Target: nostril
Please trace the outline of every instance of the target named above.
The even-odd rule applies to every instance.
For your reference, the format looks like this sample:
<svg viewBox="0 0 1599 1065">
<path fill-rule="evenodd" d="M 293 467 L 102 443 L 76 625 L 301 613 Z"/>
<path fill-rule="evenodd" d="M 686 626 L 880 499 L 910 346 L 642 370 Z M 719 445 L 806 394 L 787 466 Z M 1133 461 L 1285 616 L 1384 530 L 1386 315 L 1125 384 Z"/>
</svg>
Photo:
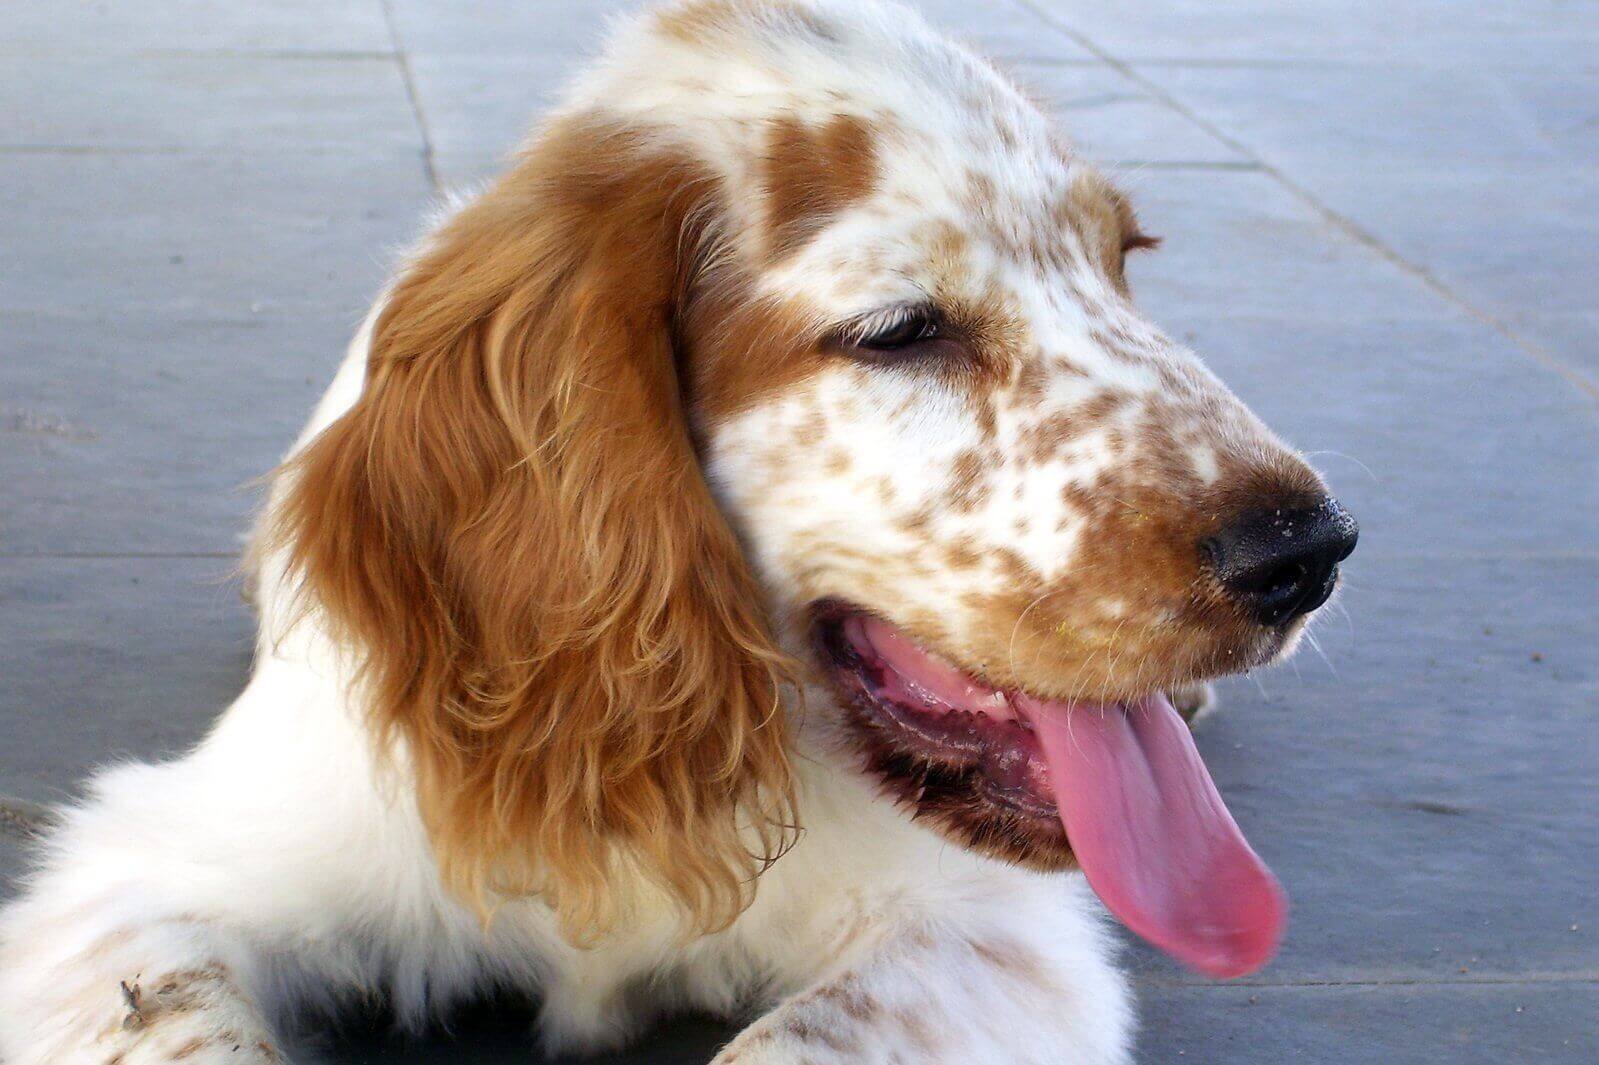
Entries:
<svg viewBox="0 0 1599 1065">
<path fill-rule="evenodd" d="M 1316 609 L 1328 599 L 1336 583 L 1337 564 L 1350 555 L 1358 538 L 1358 526 L 1337 501 L 1328 497 L 1315 507 L 1266 509 L 1248 513 L 1202 545 L 1218 583 L 1262 624 L 1279 625 Z"/>
</svg>

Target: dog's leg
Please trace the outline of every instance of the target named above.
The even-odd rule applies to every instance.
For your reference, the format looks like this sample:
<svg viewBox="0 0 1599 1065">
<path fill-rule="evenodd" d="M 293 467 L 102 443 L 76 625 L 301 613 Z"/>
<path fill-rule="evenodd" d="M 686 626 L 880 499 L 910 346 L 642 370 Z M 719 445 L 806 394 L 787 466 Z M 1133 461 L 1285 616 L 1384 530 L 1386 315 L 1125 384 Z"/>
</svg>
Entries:
<svg viewBox="0 0 1599 1065">
<path fill-rule="evenodd" d="M 43 843 L 40 866 L 18 900 L 0 912 L 0 1061 L 8 1065 L 152 1065 L 158 1063 L 253 1065 L 280 1060 L 268 1029 L 297 1006 L 333 1006 L 341 996 L 387 990 L 402 1021 L 420 1023 L 479 987 L 486 948 L 482 929 L 469 911 L 451 901 L 439 883 L 415 809 L 378 785 L 359 722 L 336 701 L 339 689 L 313 668 L 269 658 L 225 718 L 200 747 L 181 761 L 156 766 L 125 765 L 104 773 Z"/>
<path fill-rule="evenodd" d="M 1057 899 L 1057 911 L 1041 923 L 1014 917 L 967 919 L 945 913 L 939 921 L 902 927 L 885 933 L 850 963 L 789 998 L 741 1033 L 715 1060 L 714 1065 L 889 1065 L 896 1062 L 1018 1065 L 1111 1065 L 1128 1060 L 1132 1020 L 1127 990 L 1080 899 Z M 1020 910 L 1036 917 L 1040 910 L 1023 902 Z"/>
<path fill-rule="evenodd" d="M 280 1060 L 249 988 L 262 967 L 244 935 L 203 912 L 181 913 L 150 890 L 154 877 L 139 877 L 115 847 L 95 847 L 85 839 L 83 810 L 76 825 L 69 825 L 55 840 L 73 848 L 48 863 L 25 898 L 7 911 L 0 926 L 0 1059 L 11 1065 L 156 1065 L 162 1063 L 261 1065 Z M 169 866 L 164 873 L 174 878 L 209 875 L 204 870 Z"/>
</svg>

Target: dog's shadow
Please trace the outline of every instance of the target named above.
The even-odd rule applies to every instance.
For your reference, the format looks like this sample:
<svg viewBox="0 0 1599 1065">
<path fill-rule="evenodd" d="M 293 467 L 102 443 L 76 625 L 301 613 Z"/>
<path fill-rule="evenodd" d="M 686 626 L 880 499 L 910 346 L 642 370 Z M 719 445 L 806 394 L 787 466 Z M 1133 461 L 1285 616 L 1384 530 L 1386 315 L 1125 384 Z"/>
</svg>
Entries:
<svg viewBox="0 0 1599 1065">
<path fill-rule="evenodd" d="M 687 1015 L 667 1020 L 647 1032 L 626 1050 L 581 1057 L 538 1058 L 536 1047 L 536 1023 L 532 1007 L 527 1002 L 509 999 L 486 1001 L 458 1011 L 447 1025 L 420 1036 L 397 1033 L 391 1015 L 379 1008 L 342 1018 L 336 1027 L 301 1031 L 288 1040 L 286 1059 L 304 1065 L 506 1065 L 543 1061 L 550 1065 L 703 1065 L 737 1034 L 737 1028 L 706 1017 Z"/>
</svg>

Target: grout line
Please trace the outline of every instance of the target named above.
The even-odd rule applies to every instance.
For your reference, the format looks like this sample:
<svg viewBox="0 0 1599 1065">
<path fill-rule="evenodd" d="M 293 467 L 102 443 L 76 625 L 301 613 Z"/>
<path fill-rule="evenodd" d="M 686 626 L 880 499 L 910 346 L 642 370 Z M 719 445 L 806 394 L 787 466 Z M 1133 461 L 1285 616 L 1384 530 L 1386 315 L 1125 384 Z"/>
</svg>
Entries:
<svg viewBox="0 0 1599 1065">
<path fill-rule="evenodd" d="M 1139 73 L 1131 64 L 1118 58 L 1085 35 L 1066 24 L 1037 0 L 1016 0 L 1041 19 L 1222 144 L 1258 163 L 1259 169 L 1343 235 L 1413 278 L 1431 293 L 1489 327 L 1522 351 L 1524 355 L 1557 375 L 1592 401 L 1599 402 L 1599 384 L 1520 332 L 1500 316 L 1476 304 L 1454 290 L 1426 266 L 1407 259 L 1358 223 L 1319 200 L 1314 194 L 1248 146 L 1176 98 L 1162 86 Z"/>
<path fill-rule="evenodd" d="M 1260 163 L 1252 160 L 1156 160 L 1093 158 L 1097 165 L 1122 168 L 1137 168 L 1141 170 L 1260 172 L 1264 169 Z"/>
<path fill-rule="evenodd" d="M 402 45 L 391 0 L 379 0 L 394 50 L 394 59 L 397 64 L 422 142 L 422 161 L 424 174 L 435 196 L 441 192 L 441 184 L 435 163 L 435 149 L 425 116 L 410 59 Z"/>
<path fill-rule="evenodd" d="M 1550 986 L 1599 984 L 1599 973 L 1580 972 L 1576 973 L 1541 973 L 1460 978 L 1450 977 L 1403 977 L 1390 979 L 1374 978 L 1284 980 L 1278 981 L 1230 981 L 1223 983 L 1193 980 L 1151 979 L 1136 980 L 1142 986 L 1152 988 L 1188 988 L 1208 990 L 1246 989 L 1355 988 L 1394 987 Z"/>
</svg>

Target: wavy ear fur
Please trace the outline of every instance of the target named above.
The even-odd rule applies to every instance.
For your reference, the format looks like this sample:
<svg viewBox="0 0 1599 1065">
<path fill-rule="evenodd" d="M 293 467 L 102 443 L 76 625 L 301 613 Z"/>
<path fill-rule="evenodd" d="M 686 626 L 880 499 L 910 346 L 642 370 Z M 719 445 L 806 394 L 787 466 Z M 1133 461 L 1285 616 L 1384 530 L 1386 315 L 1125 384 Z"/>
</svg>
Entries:
<svg viewBox="0 0 1599 1065">
<path fill-rule="evenodd" d="M 618 126 L 571 115 L 552 126 L 509 175 L 446 223 L 395 285 L 374 328 L 365 391 L 353 408 L 294 457 L 271 529 L 315 604 L 360 655 L 373 729 L 414 764 L 421 809 L 448 883 L 485 908 L 504 895 L 538 893 L 556 907 L 569 937 L 594 939 L 616 919 L 627 869 L 642 872 L 685 908 L 698 931 L 724 926 L 746 905 L 755 876 L 792 839 L 793 795 L 779 695 L 789 681 L 739 546 L 704 483 L 685 419 L 672 338 L 678 313 L 713 233 L 718 187 L 694 164 Z"/>
</svg>

